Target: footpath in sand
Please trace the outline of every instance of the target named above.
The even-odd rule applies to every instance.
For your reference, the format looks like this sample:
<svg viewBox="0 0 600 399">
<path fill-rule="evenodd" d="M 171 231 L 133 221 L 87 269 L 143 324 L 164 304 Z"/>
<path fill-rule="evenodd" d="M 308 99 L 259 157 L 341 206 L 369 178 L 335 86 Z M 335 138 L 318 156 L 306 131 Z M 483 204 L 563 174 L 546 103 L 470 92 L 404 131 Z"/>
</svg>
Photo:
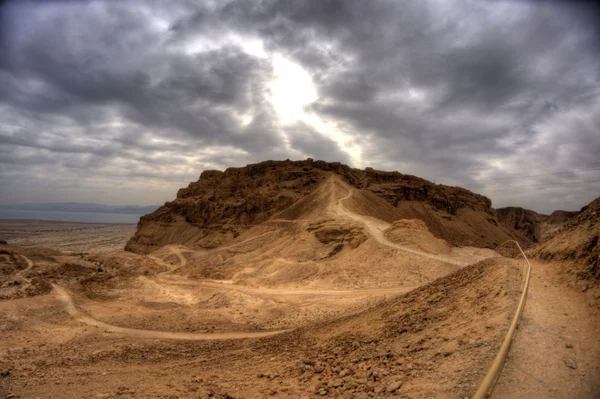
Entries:
<svg viewBox="0 0 600 399">
<path fill-rule="evenodd" d="M 362 215 L 352 212 L 344 206 L 344 201 L 349 199 L 353 196 L 355 189 L 349 188 L 348 194 L 344 197 L 337 201 L 337 211 L 340 216 L 344 216 L 364 224 L 372 238 L 381 244 L 394 249 L 414 254 L 423 257 L 448 263 L 455 265 L 464 266 L 471 264 L 484 259 L 494 254 L 490 251 L 486 251 L 478 248 L 452 248 L 452 252 L 447 255 L 437 255 L 418 250 L 394 243 L 385 237 L 382 230 L 390 226 L 389 224 L 373 217 Z M 483 255 L 476 255 L 481 252 Z M 338 179 L 339 183 L 342 184 Z"/>
<path fill-rule="evenodd" d="M 532 262 L 532 277 L 524 313 L 506 364 L 491 398 L 600 398 L 600 312 L 595 304 L 591 303 L 589 298 L 567 285 L 557 277 L 552 264 Z"/>
</svg>

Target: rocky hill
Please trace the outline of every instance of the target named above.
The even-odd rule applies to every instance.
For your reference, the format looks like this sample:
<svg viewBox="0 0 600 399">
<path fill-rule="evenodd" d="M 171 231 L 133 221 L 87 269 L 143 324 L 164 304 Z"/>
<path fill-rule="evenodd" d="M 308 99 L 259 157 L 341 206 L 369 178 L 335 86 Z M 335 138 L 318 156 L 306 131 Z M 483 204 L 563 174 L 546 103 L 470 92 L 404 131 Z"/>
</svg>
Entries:
<svg viewBox="0 0 600 399">
<path fill-rule="evenodd" d="M 511 230 L 515 230 L 523 235 L 534 243 L 542 241 L 556 231 L 570 219 L 578 214 L 578 212 L 574 212 L 558 210 L 549 215 L 540 214 L 532 210 L 526 209 L 519 207 L 507 207 L 495 209 L 499 221 L 507 228 Z"/>
<path fill-rule="evenodd" d="M 546 222 L 551 225 L 559 226 L 559 227 L 566 223 L 573 218 L 579 214 L 579 211 L 570 211 L 556 210 L 550 214 Z"/>
<path fill-rule="evenodd" d="M 463 188 L 440 185 L 418 177 L 399 173 L 378 171 L 371 168 L 363 170 L 354 169 L 340 163 L 331 163 L 309 159 L 302 161 L 268 161 L 239 168 L 229 168 L 224 171 L 204 171 L 197 182 L 191 182 L 187 188 L 180 189 L 175 200 L 166 203 L 154 212 L 141 218 L 136 233 L 126 245 L 126 250 L 142 253 L 148 253 L 167 244 L 182 244 L 195 249 L 212 249 L 226 244 L 243 232 L 266 221 L 275 215 L 289 208 L 293 211 L 293 205 L 313 192 L 333 173 L 358 191 L 349 207 L 355 206 L 357 212 L 391 223 L 399 219 L 421 219 L 434 236 L 444 240 L 454 246 L 493 247 L 508 239 L 518 238 L 526 245 L 530 243 L 513 230 L 499 223 L 489 198 L 471 192 Z M 389 206 L 365 207 L 360 202 L 362 197 L 368 203 L 378 203 L 367 199 L 371 197 L 383 198 Z"/>
<path fill-rule="evenodd" d="M 600 197 L 583 208 L 576 216 L 571 218 L 557 231 L 530 251 L 532 255 L 546 261 L 561 261 L 568 266 L 568 271 L 581 279 L 596 283 L 600 280 L 600 246 L 599 242 L 600 232 Z"/>
</svg>

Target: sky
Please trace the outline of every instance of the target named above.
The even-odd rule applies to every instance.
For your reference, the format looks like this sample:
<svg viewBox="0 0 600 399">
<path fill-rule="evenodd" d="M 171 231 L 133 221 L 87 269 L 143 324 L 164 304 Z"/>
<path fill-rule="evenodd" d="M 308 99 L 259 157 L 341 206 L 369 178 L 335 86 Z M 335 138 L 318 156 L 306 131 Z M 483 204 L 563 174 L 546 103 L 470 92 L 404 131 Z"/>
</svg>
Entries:
<svg viewBox="0 0 600 399">
<path fill-rule="evenodd" d="M 362 0 L 166 1 L 159 0 L 29 1 L 3 1 L 0 6 L 0 204 L 31 202 L 88 202 L 121 205 L 153 205 L 174 199 L 177 189 L 197 180 L 202 170 L 242 166 L 260 161 L 310 158 L 342 162 L 357 168 L 370 167 L 416 175 L 442 184 L 462 186 L 491 198 L 495 207 L 519 206 L 547 213 L 556 209 L 577 210 L 600 194 L 600 12 L 589 1 L 445 0 L 366 1 Z"/>
</svg>

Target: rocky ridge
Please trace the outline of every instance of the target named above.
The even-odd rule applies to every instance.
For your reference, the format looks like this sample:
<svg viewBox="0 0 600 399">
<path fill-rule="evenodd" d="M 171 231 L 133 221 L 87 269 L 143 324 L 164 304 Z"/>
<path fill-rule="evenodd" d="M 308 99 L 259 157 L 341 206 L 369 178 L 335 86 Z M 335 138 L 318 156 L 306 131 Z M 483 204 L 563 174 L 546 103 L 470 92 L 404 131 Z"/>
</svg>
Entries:
<svg viewBox="0 0 600 399">
<path fill-rule="evenodd" d="M 579 213 L 577 212 L 558 210 L 549 215 L 541 214 L 531 210 L 519 207 L 505 207 L 496 209 L 497 218 L 506 228 L 515 230 L 523 235 L 533 243 L 541 242 L 548 237 L 568 221 Z"/>
<path fill-rule="evenodd" d="M 267 220 L 314 191 L 331 173 L 335 174 L 364 195 L 375 195 L 386 200 L 391 205 L 383 215 L 379 209 L 363 211 L 390 223 L 400 219 L 420 219 L 425 223 L 433 235 L 455 246 L 493 247 L 508 239 L 520 238 L 515 232 L 499 224 L 489 198 L 459 187 L 440 185 L 418 177 L 397 172 L 385 172 L 372 169 L 358 170 L 337 162 L 331 163 L 309 159 L 302 161 L 267 161 L 240 168 L 229 168 L 224 171 L 204 171 L 198 180 L 179 190 L 174 201 L 168 202 L 154 212 L 141 218 L 136 233 L 126 245 L 126 250 L 141 253 L 148 253 L 167 244 L 182 244 L 194 249 L 212 249 L 227 243 L 246 230 Z"/>
</svg>

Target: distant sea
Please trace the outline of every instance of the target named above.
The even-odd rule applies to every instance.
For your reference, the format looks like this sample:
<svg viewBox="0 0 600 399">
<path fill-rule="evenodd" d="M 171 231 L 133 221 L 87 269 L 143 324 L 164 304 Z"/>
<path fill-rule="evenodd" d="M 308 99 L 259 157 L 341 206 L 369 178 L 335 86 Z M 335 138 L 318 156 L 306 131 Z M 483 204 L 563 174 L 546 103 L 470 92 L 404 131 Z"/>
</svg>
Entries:
<svg viewBox="0 0 600 399">
<path fill-rule="evenodd" d="M 48 210 L 28 210 L 6 209 L 0 209 L 0 219 L 30 219 L 56 221 L 80 222 L 93 223 L 137 223 L 142 214 L 115 213 L 103 213 L 81 212 L 50 211 Z"/>
</svg>

